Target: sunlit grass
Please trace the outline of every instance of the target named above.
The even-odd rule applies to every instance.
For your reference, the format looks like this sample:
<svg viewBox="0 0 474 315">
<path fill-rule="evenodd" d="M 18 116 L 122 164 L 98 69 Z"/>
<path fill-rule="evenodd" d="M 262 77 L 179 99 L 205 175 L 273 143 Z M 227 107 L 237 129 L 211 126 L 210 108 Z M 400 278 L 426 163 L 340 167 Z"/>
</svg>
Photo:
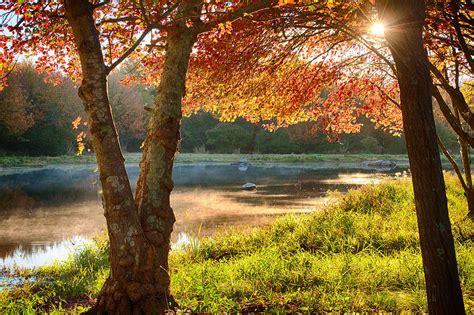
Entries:
<svg viewBox="0 0 474 315">
<path fill-rule="evenodd" d="M 198 312 L 233 312 L 245 310 L 264 309 L 276 311 L 304 310 L 373 311 L 427 311 L 423 271 L 419 250 L 417 226 L 411 187 L 407 179 L 367 186 L 336 197 L 334 203 L 325 210 L 307 215 L 286 215 L 268 227 L 255 229 L 250 233 L 241 233 L 237 230 L 201 240 L 198 246 L 172 254 L 172 290 L 180 304 Z M 474 235 L 474 224 L 466 218 L 467 206 L 455 178 L 449 176 L 447 181 L 451 216 L 456 244 L 459 268 L 467 309 L 472 310 L 474 267 L 473 246 L 470 240 Z"/>
</svg>

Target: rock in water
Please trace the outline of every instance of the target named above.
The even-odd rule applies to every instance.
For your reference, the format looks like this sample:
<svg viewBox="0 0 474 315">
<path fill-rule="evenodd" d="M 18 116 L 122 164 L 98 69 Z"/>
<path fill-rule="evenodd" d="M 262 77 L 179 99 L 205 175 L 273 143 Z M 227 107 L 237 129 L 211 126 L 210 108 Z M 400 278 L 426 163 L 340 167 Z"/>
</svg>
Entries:
<svg viewBox="0 0 474 315">
<path fill-rule="evenodd" d="M 247 171 L 248 169 L 248 165 L 246 164 L 239 164 L 238 169 L 240 171 Z"/>
<path fill-rule="evenodd" d="M 242 189 L 248 191 L 252 191 L 257 189 L 257 188 L 256 184 L 252 183 L 247 183 L 243 185 L 242 184 Z"/>
</svg>

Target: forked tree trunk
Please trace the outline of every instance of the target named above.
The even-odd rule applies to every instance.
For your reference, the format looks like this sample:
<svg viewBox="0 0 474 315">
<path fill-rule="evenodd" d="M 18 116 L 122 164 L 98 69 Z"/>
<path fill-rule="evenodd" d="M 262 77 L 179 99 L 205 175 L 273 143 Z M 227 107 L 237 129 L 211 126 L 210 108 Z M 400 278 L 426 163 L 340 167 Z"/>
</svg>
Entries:
<svg viewBox="0 0 474 315">
<path fill-rule="evenodd" d="M 169 243 L 174 217 L 169 201 L 169 194 L 173 186 L 171 178 L 173 159 L 179 139 L 179 124 L 181 116 L 181 99 L 184 94 L 184 85 L 189 58 L 196 36 L 185 28 L 177 28 L 169 31 L 169 41 L 156 108 L 153 112 L 147 134 L 137 191 L 137 196 L 134 201 L 110 107 L 107 91 L 107 80 L 108 70 L 104 63 L 100 43 L 93 16 L 93 6 L 86 0 L 65 0 L 66 17 L 73 31 L 75 42 L 80 56 L 83 80 L 79 92 L 88 116 L 93 148 L 97 159 L 104 199 L 104 209 L 110 241 L 110 274 L 99 295 L 97 303 L 89 313 L 108 314 L 162 314 L 169 308 L 170 296 L 169 291 L 168 258 Z"/>
<path fill-rule="evenodd" d="M 378 0 L 377 7 L 382 19 L 386 25 L 385 36 L 396 65 L 399 85 L 404 129 L 413 183 L 418 224 L 428 300 L 429 314 L 465 314 L 458 273 L 453 239 L 448 213 L 445 187 L 436 137 L 435 125 L 432 111 L 431 88 L 431 77 L 428 69 L 427 56 L 422 43 L 422 31 L 425 15 L 425 6 L 423 0 Z"/>
</svg>

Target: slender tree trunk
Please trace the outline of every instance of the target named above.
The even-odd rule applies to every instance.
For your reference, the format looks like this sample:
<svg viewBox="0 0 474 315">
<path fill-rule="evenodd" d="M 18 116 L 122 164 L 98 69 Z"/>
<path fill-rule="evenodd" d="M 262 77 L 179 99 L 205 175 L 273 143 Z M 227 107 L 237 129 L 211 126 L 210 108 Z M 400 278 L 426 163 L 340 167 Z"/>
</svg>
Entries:
<svg viewBox="0 0 474 315">
<path fill-rule="evenodd" d="M 474 191 L 473 187 L 471 169 L 470 158 L 470 154 L 468 145 L 460 138 L 459 141 L 461 148 L 461 155 L 463 162 L 464 174 L 465 174 L 467 190 L 465 191 L 465 195 L 467 200 L 468 206 L 468 217 L 472 220 L 474 220 Z"/>
<path fill-rule="evenodd" d="M 467 191 L 466 190 L 465 195 L 467 200 L 468 206 L 468 218 L 474 221 L 474 190 L 472 189 Z"/>
<path fill-rule="evenodd" d="M 422 43 L 422 31 L 425 15 L 425 6 L 423 0 L 378 0 L 377 8 L 386 26 L 385 36 L 396 64 L 400 93 L 404 131 L 412 176 L 421 246 L 430 314 L 465 314 L 459 280 L 453 239 L 447 206 L 445 187 L 436 137 L 435 125 L 432 111 L 431 88 L 431 79 L 428 67 L 427 56 Z"/>
<path fill-rule="evenodd" d="M 459 137 L 458 136 L 458 141 L 460 145 L 460 150 L 463 166 L 465 176 L 465 180 L 467 188 L 465 191 L 465 195 L 467 200 L 468 206 L 468 217 L 472 220 L 474 220 L 474 193 L 472 179 L 470 159 L 470 155 L 469 148 L 466 142 Z"/>
<path fill-rule="evenodd" d="M 170 237 L 175 219 L 170 203 L 170 194 L 173 188 L 172 172 L 174 157 L 177 150 L 180 138 L 180 123 L 182 115 L 182 99 L 185 93 L 185 83 L 189 60 L 192 48 L 197 37 L 189 28 L 177 27 L 169 31 L 168 36 L 164 67 L 162 73 L 154 108 L 151 114 L 145 139 L 143 157 L 140 163 L 140 173 L 137 185 L 136 200 L 143 229 L 147 238 L 154 246 L 157 252 L 154 265 L 160 267 L 153 271 L 156 283 L 164 297 L 170 298 L 169 288 L 168 257 L 170 242 Z"/>
</svg>

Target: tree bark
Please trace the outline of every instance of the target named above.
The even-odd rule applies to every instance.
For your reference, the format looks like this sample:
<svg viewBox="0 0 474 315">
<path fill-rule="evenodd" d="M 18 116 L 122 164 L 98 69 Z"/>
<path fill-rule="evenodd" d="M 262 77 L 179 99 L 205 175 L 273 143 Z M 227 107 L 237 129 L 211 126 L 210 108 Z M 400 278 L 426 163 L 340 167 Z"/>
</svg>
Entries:
<svg viewBox="0 0 474 315">
<path fill-rule="evenodd" d="M 156 247 L 152 236 L 144 233 L 141 225 L 142 219 L 139 215 L 138 208 L 133 197 L 110 106 L 107 91 L 107 80 L 108 70 L 104 62 L 98 34 L 93 17 L 94 6 L 86 0 L 65 0 L 66 17 L 73 31 L 75 42 L 80 56 L 82 71 L 82 81 L 79 92 L 88 116 L 92 144 L 97 160 L 103 194 L 103 203 L 110 242 L 110 274 L 100 293 L 96 304 L 89 313 L 98 314 L 162 314 L 168 309 L 169 297 L 168 286 L 169 280 L 163 281 L 166 277 L 168 246 Z M 150 159 L 156 160 L 161 158 L 158 152 L 150 151 Z M 141 202 L 141 211 L 147 213 L 145 203 Z M 152 177 L 149 182 L 153 180 L 161 183 L 159 177 Z M 171 231 L 167 228 L 167 241 Z M 172 217 L 172 213 L 166 212 L 167 217 Z M 146 168 L 145 173 L 153 170 Z M 162 263 L 164 256 L 166 263 Z M 168 183 L 166 176 L 164 182 Z M 152 204 L 157 199 L 152 199 Z M 154 154 L 158 155 L 155 159 Z"/>
<path fill-rule="evenodd" d="M 432 110 L 431 87 L 431 79 L 428 66 L 427 56 L 422 43 L 422 31 L 425 15 L 425 6 L 423 0 L 378 0 L 377 8 L 386 26 L 385 35 L 395 62 L 400 90 L 401 105 L 404 129 L 413 183 L 422 257 L 424 268 L 429 310 L 430 314 L 465 314 L 456 261 L 454 244 L 448 212 L 444 181 L 436 138 L 435 125 Z"/>
<path fill-rule="evenodd" d="M 465 195 L 467 200 L 468 206 L 468 218 L 473 221 L 474 221 L 474 190 L 472 189 L 467 191 L 466 190 Z"/>
<path fill-rule="evenodd" d="M 154 272 L 156 284 L 165 297 L 172 298 L 169 291 L 168 256 L 170 245 L 170 238 L 175 220 L 174 214 L 170 204 L 170 194 L 173 188 L 172 172 L 174 157 L 177 151 L 180 139 L 180 124 L 182 116 L 182 99 L 185 94 L 185 85 L 188 65 L 192 49 L 197 37 L 193 30 L 183 25 L 177 25 L 168 31 L 165 60 L 154 108 L 151 113 L 144 144 L 143 156 L 140 165 L 140 170 L 135 198 L 142 226 L 147 239 L 155 247 L 154 265 L 159 266 Z"/>
<path fill-rule="evenodd" d="M 461 156 L 463 163 L 463 167 L 466 180 L 465 179 L 467 188 L 465 191 L 465 195 L 467 200 L 468 206 L 468 218 L 474 221 L 474 193 L 472 179 L 470 159 L 470 154 L 468 145 L 459 137 L 458 141 L 460 145 L 460 150 Z"/>
</svg>

